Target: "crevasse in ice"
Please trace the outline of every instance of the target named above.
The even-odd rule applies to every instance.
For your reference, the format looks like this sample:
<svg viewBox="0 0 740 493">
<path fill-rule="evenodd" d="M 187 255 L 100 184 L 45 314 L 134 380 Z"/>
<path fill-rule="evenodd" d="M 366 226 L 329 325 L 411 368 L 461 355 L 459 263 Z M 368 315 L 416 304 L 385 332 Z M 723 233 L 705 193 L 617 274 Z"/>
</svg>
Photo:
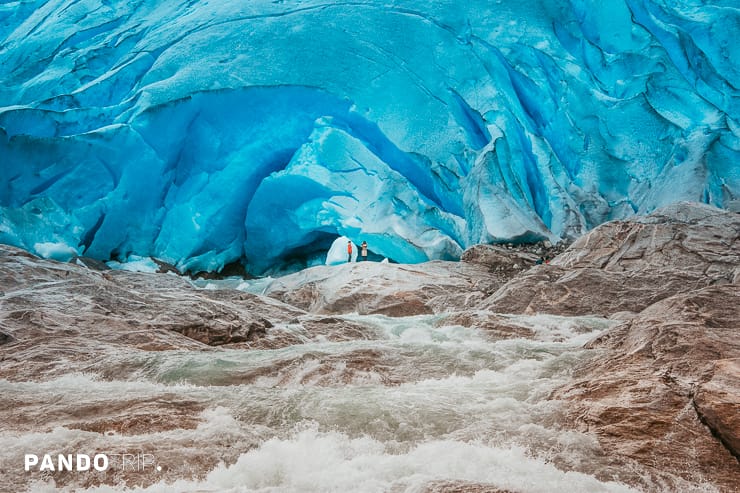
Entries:
<svg viewBox="0 0 740 493">
<path fill-rule="evenodd" d="M 0 3 L 0 240 L 51 256 L 82 254 L 106 260 L 138 255 L 158 257 L 189 270 L 219 270 L 226 262 L 245 261 L 254 273 L 324 253 L 338 236 L 367 241 L 375 253 L 403 262 L 456 258 L 465 247 L 478 242 L 523 241 L 573 236 L 604 221 L 646 211 L 677 200 L 696 200 L 736 209 L 740 185 L 740 11 L 732 1 L 590 0 L 357 1 L 295 0 L 208 1 L 30 0 Z"/>
</svg>

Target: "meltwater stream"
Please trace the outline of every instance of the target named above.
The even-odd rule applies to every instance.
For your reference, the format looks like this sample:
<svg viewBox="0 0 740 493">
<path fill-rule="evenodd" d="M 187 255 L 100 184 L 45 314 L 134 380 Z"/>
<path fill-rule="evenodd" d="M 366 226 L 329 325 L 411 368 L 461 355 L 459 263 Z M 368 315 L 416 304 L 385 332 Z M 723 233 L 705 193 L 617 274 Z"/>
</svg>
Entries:
<svg viewBox="0 0 740 493">
<path fill-rule="evenodd" d="M 530 328 L 534 338 L 497 339 L 484 330 L 441 325 L 439 316 L 396 318 L 352 315 L 343 319 L 369 328 L 364 338 L 338 341 L 313 340 L 274 350 L 246 350 L 127 352 L 107 359 L 106 367 L 43 382 L 0 381 L 0 392 L 6 403 L 17 402 L 24 414 L 38 416 L 32 432 L 0 434 L 0 462 L 10 463 L 30 449 L 55 454 L 73 451 L 144 454 L 154 460 L 146 470 L 111 469 L 105 479 L 85 483 L 79 476 L 52 475 L 33 479 L 31 491 L 264 492 L 422 492 L 444 484 L 461 484 L 475 492 L 475 485 L 517 492 L 614 492 L 633 491 L 621 483 L 599 481 L 595 475 L 607 467 L 594 437 L 561 428 L 562 403 L 548 399 L 553 389 L 566 382 L 575 364 L 586 355 L 581 346 L 611 324 L 603 319 L 544 316 L 508 316 L 507 323 Z M 114 412 L 117 405 L 126 419 L 108 423 L 95 417 L 103 410 Z"/>
</svg>

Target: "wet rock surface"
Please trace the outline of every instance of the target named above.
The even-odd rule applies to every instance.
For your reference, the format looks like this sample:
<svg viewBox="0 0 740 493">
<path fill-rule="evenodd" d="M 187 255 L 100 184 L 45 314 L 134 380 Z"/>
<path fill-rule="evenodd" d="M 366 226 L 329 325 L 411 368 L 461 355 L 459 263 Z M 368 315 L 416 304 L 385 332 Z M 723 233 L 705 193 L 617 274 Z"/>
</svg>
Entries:
<svg viewBox="0 0 740 493">
<path fill-rule="evenodd" d="M 555 245 L 549 242 L 542 242 L 527 244 L 516 244 L 476 245 L 466 250 L 461 257 L 462 262 L 484 266 L 502 285 L 516 275 L 536 265 L 549 263 L 553 259 L 567 249 L 569 243 L 564 240 Z"/>
<path fill-rule="evenodd" d="M 466 311 L 464 312 L 454 312 L 446 315 L 438 321 L 438 326 L 451 325 L 459 325 L 465 327 L 473 327 L 481 329 L 485 331 L 486 335 L 493 339 L 526 338 L 532 338 L 535 334 L 531 328 L 516 324 L 511 322 L 507 317 L 486 311 Z"/>
<path fill-rule="evenodd" d="M 43 416 L 33 411 L 46 404 L 36 396 L 28 395 L 21 399 L 15 399 L 10 403 L 16 412 L 4 418 L 4 428 L 19 432 L 47 431 L 51 429 L 50 424 L 99 433 L 105 435 L 137 435 L 176 429 L 194 429 L 199 421 L 198 416 L 204 409 L 204 405 L 195 401 L 183 399 L 173 395 L 162 394 L 157 396 L 116 400 L 110 399 L 103 401 L 82 403 L 78 402 L 68 405 L 47 406 Z"/>
<path fill-rule="evenodd" d="M 429 484 L 424 491 L 424 493 L 514 493 L 509 490 L 504 490 L 491 485 L 479 484 L 468 482 L 434 482 Z"/>
<path fill-rule="evenodd" d="M 494 291 L 501 283 L 488 273 L 475 265 L 461 262 L 434 261 L 416 265 L 363 262 L 330 267 L 324 266 L 315 267 L 287 276 L 275 279 L 266 289 L 264 294 L 313 313 L 328 314 L 357 313 L 364 314 L 381 314 L 396 317 L 436 313 L 447 311 L 453 306 L 461 309 L 473 307 Z"/>
<path fill-rule="evenodd" d="M 616 462 L 633 460 L 654 471 L 650 477 L 618 473 L 614 476 L 647 490 L 674 491 L 684 488 L 675 481 L 684 480 L 692 484 L 712 483 L 722 491 L 737 491 L 740 486 L 739 442 L 740 430 L 740 286 L 740 214 L 701 205 L 682 203 L 665 208 L 645 217 L 606 223 L 578 240 L 548 264 L 535 266 L 519 274 L 478 306 L 479 310 L 449 315 L 447 319 L 495 330 L 503 321 L 500 313 L 508 313 L 605 316 L 622 322 L 586 346 L 594 353 L 575 373 L 574 382 L 552 395 L 567 402 L 567 422 L 579 430 L 598 435 L 601 446 Z"/>
<path fill-rule="evenodd" d="M 591 360 L 576 371 L 574 382 L 559 391 L 555 396 L 569 401 L 569 415 L 578 429 L 597 434 L 605 449 L 616 455 L 634 459 L 663 473 L 668 472 L 695 483 L 710 481 L 729 491 L 737 488 L 740 480 L 740 465 L 737 460 L 740 410 L 740 374 L 736 373 L 740 359 L 740 291 L 735 284 L 705 288 L 689 293 L 676 295 L 651 306 L 632 319 L 606 332 L 587 346 L 595 352 Z M 664 478 L 669 489 L 677 487 Z"/>
<path fill-rule="evenodd" d="M 512 280 L 483 304 L 492 310 L 554 313 L 559 315 L 597 313 L 623 322 L 585 346 L 594 352 L 589 361 L 575 371 L 574 382 L 553 395 L 568 401 L 568 417 L 577 429 L 597 434 L 604 449 L 613 457 L 634 460 L 656 471 L 652 482 L 636 478 L 629 480 L 647 489 L 670 490 L 680 489 L 671 478 L 681 478 L 695 484 L 710 482 L 724 491 L 736 491 L 740 484 L 740 465 L 737 460 L 740 410 L 740 341 L 740 293 L 736 274 L 740 259 L 740 215 L 695 204 L 679 204 L 634 221 L 607 223 L 581 238 L 549 265 L 538 266 Z"/>
<path fill-rule="evenodd" d="M 333 316 L 322 316 L 307 314 L 295 318 L 286 323 L 274 326 L 262 337 L 240 344 L 235 344 L 230 347 L 236 349 L 240 348 L 247 349 L 277 349 L 289 347 L 298 344 L 328 342 L 335 342 L 359 340 L 372 340 L 378 337 L 376 328 L 360 323 Z"/>
<path fill-rule="evenodd" d="M 694 395 L 694 403 L 697 413 L 702 421 L 736 458 L 740 461 L 740 358 L 716 361 L 713 366 L 711 378 L 707 381 L 700 384 Z"/>
<path fill-rule="evenodd" d="M 565 243 L 556 245 L 537 243 L 520 245 L 477 245 L 465 251 L 460 262 L 433 261 L 415 265 L 374 262 L 361 262 L 329 267 L 319 266 L 276 279 L 266 287 L 264 294 L 312 313 L 327 314 L 357 313 L 362 314 L 381 314 L 396 317 L 472 309 L 513 277 L 541 261 L 547 261 L 565 248 Z"/>
</svg>

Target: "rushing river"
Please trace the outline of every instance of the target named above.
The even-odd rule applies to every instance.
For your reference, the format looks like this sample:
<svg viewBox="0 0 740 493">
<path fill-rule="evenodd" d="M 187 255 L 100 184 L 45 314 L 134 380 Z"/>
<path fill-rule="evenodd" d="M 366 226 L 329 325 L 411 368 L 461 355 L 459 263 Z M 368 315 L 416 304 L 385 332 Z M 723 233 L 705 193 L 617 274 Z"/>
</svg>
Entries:
<svg viewBox="0 0 740 493">
<path fill-rule="evenodd" d="M 143 454 L 148 464 L 112 465 L 104 482 L 114 485 L 125 478 L 130 489 L 157 492 L 199 491 L 320 492 L 423 492 L 445 484 L 459 484 L 462 492 L 481 484 L 517 492 L 619 492 L 632 490 L 619 483 L 599 481 L 594 474 L 606 467 L 594 438 L 562 427 L 562 403 L 548 399 L 553 389 L 567 381 L 575 365 L 586 355 L 580 346 L 610 325 L 605 319 L 511 316 L 509 323 L 531 329 L 535 337 L 498 340 L 485 331 L 457 326 L 439 326 L 439 316 L 397 318 L 352 315 L 344 319 L 370 328 L 371 337 L 334 341 L 313 341 L 272 350 L 126 352 L 109 359 L 106 373 L 96 369 L 41 382 L 0 382 L 0 392 L 6 405 L 23 401 L 22 413 L 35 413 L 34 432 L 5 433 L 0 436 L 0 460 L 8 467 L 29 451 L 40 453 L 93 452 Z M 35 475 L 28 486 L 31 491 L 121 491 L 124 485 L 108 486 L 82 479 L 83 473 Z M 134 423 L 129 432 L 95 421 L 96 410 L 118 406 Z M 75 415 L 84 426 L 54 425 L 64 413 Z M 148 420 L 134 433 L 137 412 Z M 151 422 L 152 408 L 162 422 Z"/>
</svg>

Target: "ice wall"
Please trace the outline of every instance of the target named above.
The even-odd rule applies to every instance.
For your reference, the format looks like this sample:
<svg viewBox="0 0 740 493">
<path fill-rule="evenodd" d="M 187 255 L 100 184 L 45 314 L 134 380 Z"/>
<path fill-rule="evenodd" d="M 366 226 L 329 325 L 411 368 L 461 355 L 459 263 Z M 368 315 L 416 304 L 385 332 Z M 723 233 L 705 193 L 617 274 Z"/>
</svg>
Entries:
<svg viewBox="0 0 740 493">
<path fill-rule="evenodd" d="M 0 3 L 0 241 L 34 250 L 37 244 L 52 252 L 76 252 L 106 260 L 153 255 L 190 270 L 219 270 L 226 263 L 242 260 L 256 273 L 326 251 L 337 236 L 366 239 L 378 254 L 403 262 L 457 257 L 464 248 L 477 242 L 534 240 L 574 235 L 606 220 L 644 212 L 677 200 L 696 200 L 736 209 L 740 192 L 740 11 L 733 2 L 653 1 L 387 1 L 187 1 L 30 1 Z"/>
</svg>

